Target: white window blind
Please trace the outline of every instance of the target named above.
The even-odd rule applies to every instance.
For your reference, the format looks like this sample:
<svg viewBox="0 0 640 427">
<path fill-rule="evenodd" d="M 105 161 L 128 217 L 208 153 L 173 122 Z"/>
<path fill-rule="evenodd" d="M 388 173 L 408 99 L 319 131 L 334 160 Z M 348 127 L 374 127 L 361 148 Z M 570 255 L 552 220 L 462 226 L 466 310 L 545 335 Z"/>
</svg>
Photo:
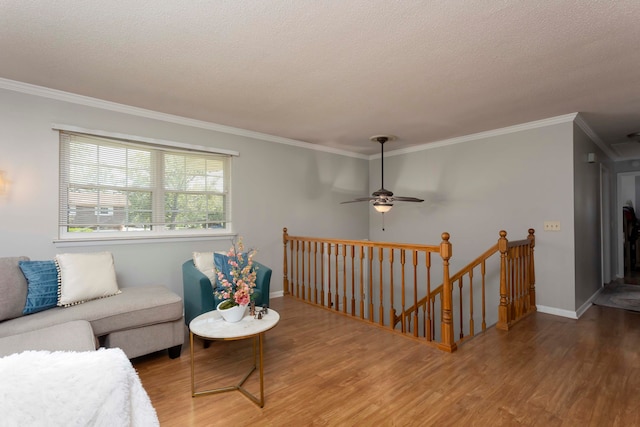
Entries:
<svg viewBox="0 0 640 427">
<path fill-rule="evenodd" d="M 230 156 L 176 149 L 140 142 L 128 141 L 64 131 L 60 131 L 60 177 L 59 214 L 60 238 L 95 238 L 100 236 L 119 237 L 194 234 L 212 234 L 230 231 Z"/>
</svg>

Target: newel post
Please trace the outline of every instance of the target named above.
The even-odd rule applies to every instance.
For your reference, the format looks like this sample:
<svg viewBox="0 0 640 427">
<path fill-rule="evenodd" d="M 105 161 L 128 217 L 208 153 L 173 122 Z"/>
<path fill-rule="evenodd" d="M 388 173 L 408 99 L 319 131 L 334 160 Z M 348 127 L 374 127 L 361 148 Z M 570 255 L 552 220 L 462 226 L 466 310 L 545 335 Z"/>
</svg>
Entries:
<svg viewBox="0 0 640 427">
<path fill-rule="evenodd" d="M 537 311 L 536 304 L 535 277 L 534 251 L 535 245 L 535 231 L 532 227 L 528 231 L 529 234 L 527 238 L 529 241 L 530 248 L 529 279 L 530 279 L 529 288 L 530 306 L 532 311 Z"/>
<path fill-rule="evenodd" d="M 502 330 L 509 330 L 509 312 L 508 299 L 507 276 L 507 259 L 508 241 L 506 238 L 507 233 L 504 229 L 499 232 L 500 237 L 498 241 L 498 249 L 500 253 L 500 303 L 498 309 L 498 321 L 495 328 Z"/>
<path fill-rule="evenodd" d="M 283 230 L 283 284 L 284 294 L 289 294 L 288 268 L 287 250 L 288 234 L 286 226 Z"/>
<path fill-rule="evenodd" d="M 450 235 L 446 232 L 442 234 L 442 241 L 440 247 L 440 252 L 443 262 L 443 285 L 442 308 L 441 341 L 438 345 L 440 349 L 448 352 L 452 352 L 456 350 L 457 346 L 454 340 L 454 330 L 452 310 L 452 295 L 453 291 L 450 279 L 449 266 L 449 260 L 452 255 L 452 246 L 449 241 Z"/>
</svg>

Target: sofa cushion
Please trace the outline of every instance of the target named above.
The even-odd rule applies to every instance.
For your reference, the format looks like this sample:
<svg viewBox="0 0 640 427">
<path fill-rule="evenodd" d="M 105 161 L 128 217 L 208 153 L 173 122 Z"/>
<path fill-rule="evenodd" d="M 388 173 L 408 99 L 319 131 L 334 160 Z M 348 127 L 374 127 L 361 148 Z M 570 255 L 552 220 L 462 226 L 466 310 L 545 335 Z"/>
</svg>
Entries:
<svg viewBox="0 0 640 427">
<path fill-rule="evenodd" d="M 0 258 L 0 321 L 8 319 L 12 319 L 22 315 L 27 295 L 27 282 L 22 272 L 19 267 L 19 261 L 25 261 L 30 259 L 23 256 L 21 257 L 16 257 Z"/>
<path fill-rule="evenodd" d="M 58 273 L 55 262 L 52 259 L 47 261 L 19 261 L 19 266 L 23 273 L 28 283 L 28 288 L 25 306 L 24 305 L 23 314 L 30 314 L 50 308 L 56 307 L 58 299 Z"/>
<path fill-rule="evenodd" d="M 89 322 L 82 320 L 78 320 L 48 327 L 29 332 L 0 338 L 0 357 L 15 353 L 31 350 L 38 351 L 42 350 L 53 351 L 90 351 L 96 349 L 96 340 Z"/>
<path fill-rule="evenodd" d="M 58 254 L 55 259 L 59 274 L 59 289 L 58 306 L 67 306 L 81 303 L 95 299 L 114 295 L 120 292 L 118 288 L 113 257 L 110 252 L 99 252 L 97 253 L 76 253 Z"/>
<path fill-rule="evenodd" d="M 136 287 L 123 288 L 120 294 L 67 307 L 56 307 L 16 319 L 7 320 L 0 323 L 0 337 L 26 332 L 61 323 L 74 320 L 86 320 L 90 322 L 96 336 L 101 336 L 111 332 L 182 319 L 183 313 L 182 298 L 163 286 Z"/>
</svg>

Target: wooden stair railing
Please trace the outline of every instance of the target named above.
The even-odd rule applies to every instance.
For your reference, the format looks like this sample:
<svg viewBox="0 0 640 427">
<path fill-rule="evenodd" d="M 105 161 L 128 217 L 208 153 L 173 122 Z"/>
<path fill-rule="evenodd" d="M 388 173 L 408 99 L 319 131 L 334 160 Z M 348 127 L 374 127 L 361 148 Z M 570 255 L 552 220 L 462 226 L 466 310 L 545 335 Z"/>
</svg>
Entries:
<svg viewBox="0 0 640 427">
<path fill-rule="evenodd" d="M 459 331 L 459 338 L 456 342 L 456 344 L 475 335 L 475 328 L 473 291 L 474 281 L 474 270 L 480 266 L 481 286 L 481 330 L 483 333 L 486 329 L 486 278 L 487 274 L 486 263 L 488 259 L 498 252 L 498 243 L 496 243 L 482 254 L 459 271 L 450 277 L 449 281 L 453 284 L 452 289 L 457 285 L 459 292 L 457 301 L 459 306 L 459 321 L 458 325 Z M 406 311 L 405 317 L 410 317 L 409 314 L 422 310 L 427 310 L 429 306 L 433 306 L 435 297 L 442 293 L 444 286 L 441 284 L 429 295 L 420 300 L 417 305 L 409 307 Z M 467 277 L 469 302 L 469 334 L 465 337 L 463 323 L 463 291 L 465 282 L 464 277 Z M 401 322 L 402 318 L 399 315 L 394 321 Z M 435 333 L 431 330 L 431 334 Z"/>
<path fill-rule="evenodd" d="M 529 229 L 527 239 L 513 242 L 508 242 L 501 232 L 501 239 L 498 244 L 501 255 L 500 260 L 500 304 L 498 310 L 498 321 L 495 327 L 502 330 L 508 330 L 518 321 L 536 311 L 535 270 L 534 256 L 535 240 L 534 229 Z"/>
<path fill-rule="evenodd" d="M 459 343 L 475 335 L 474 270 L 480 269 L 480 296 L 481 325 L 479 332 L 487 329 L 486 296 L 487 278 L 491 276 L 486 263 L 495 253 L 500 252 L 500 261 L 493 274 L 499 274 L 500 285 L 497 328 L 508 329 L 517 321 L 535 310 L 535 274 L 533 260 L 534 230 L 530 228 L 528 239 L 508 243 L 505 231 L 501 231 L 498 242 L 454 275 L 449 274 L 449 260 L 453 252 L 448 233 L 443 233 L 441 245 L 423 245 L 289 236 L 286 227 L 283 231 L 283 285 L 285 293 L 312 304 L 377 325 L 436 346 L 444 351 L 453 352 Z M 432 277 L 443 277 L 438 287 L 432 289 Z M 441 263 L 432 264 L 432 255 L 440 255 Z M 466 335 L 464 325 L 467 320 L 469 325 Z"/>
</svg>

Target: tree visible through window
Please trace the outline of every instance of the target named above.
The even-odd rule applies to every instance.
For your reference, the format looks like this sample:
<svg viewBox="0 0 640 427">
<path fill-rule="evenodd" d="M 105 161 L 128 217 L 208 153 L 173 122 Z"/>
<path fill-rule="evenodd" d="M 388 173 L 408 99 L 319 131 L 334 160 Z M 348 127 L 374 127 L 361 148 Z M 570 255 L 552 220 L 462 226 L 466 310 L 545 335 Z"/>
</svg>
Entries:
<svg viewBox="0 0 640 427">
<path fill-rule="evenodd" d="M 60 131 L 60 221 L 61 237 L 88 237 L 96 233 L 111 233 L 117 235 L 137 235 L 203 233 L 213 233 L 228 230 L 230 224 L 229 211 L 229 156 L 202 152 L 185 151 L 168 147 Z"/>
</svg>

